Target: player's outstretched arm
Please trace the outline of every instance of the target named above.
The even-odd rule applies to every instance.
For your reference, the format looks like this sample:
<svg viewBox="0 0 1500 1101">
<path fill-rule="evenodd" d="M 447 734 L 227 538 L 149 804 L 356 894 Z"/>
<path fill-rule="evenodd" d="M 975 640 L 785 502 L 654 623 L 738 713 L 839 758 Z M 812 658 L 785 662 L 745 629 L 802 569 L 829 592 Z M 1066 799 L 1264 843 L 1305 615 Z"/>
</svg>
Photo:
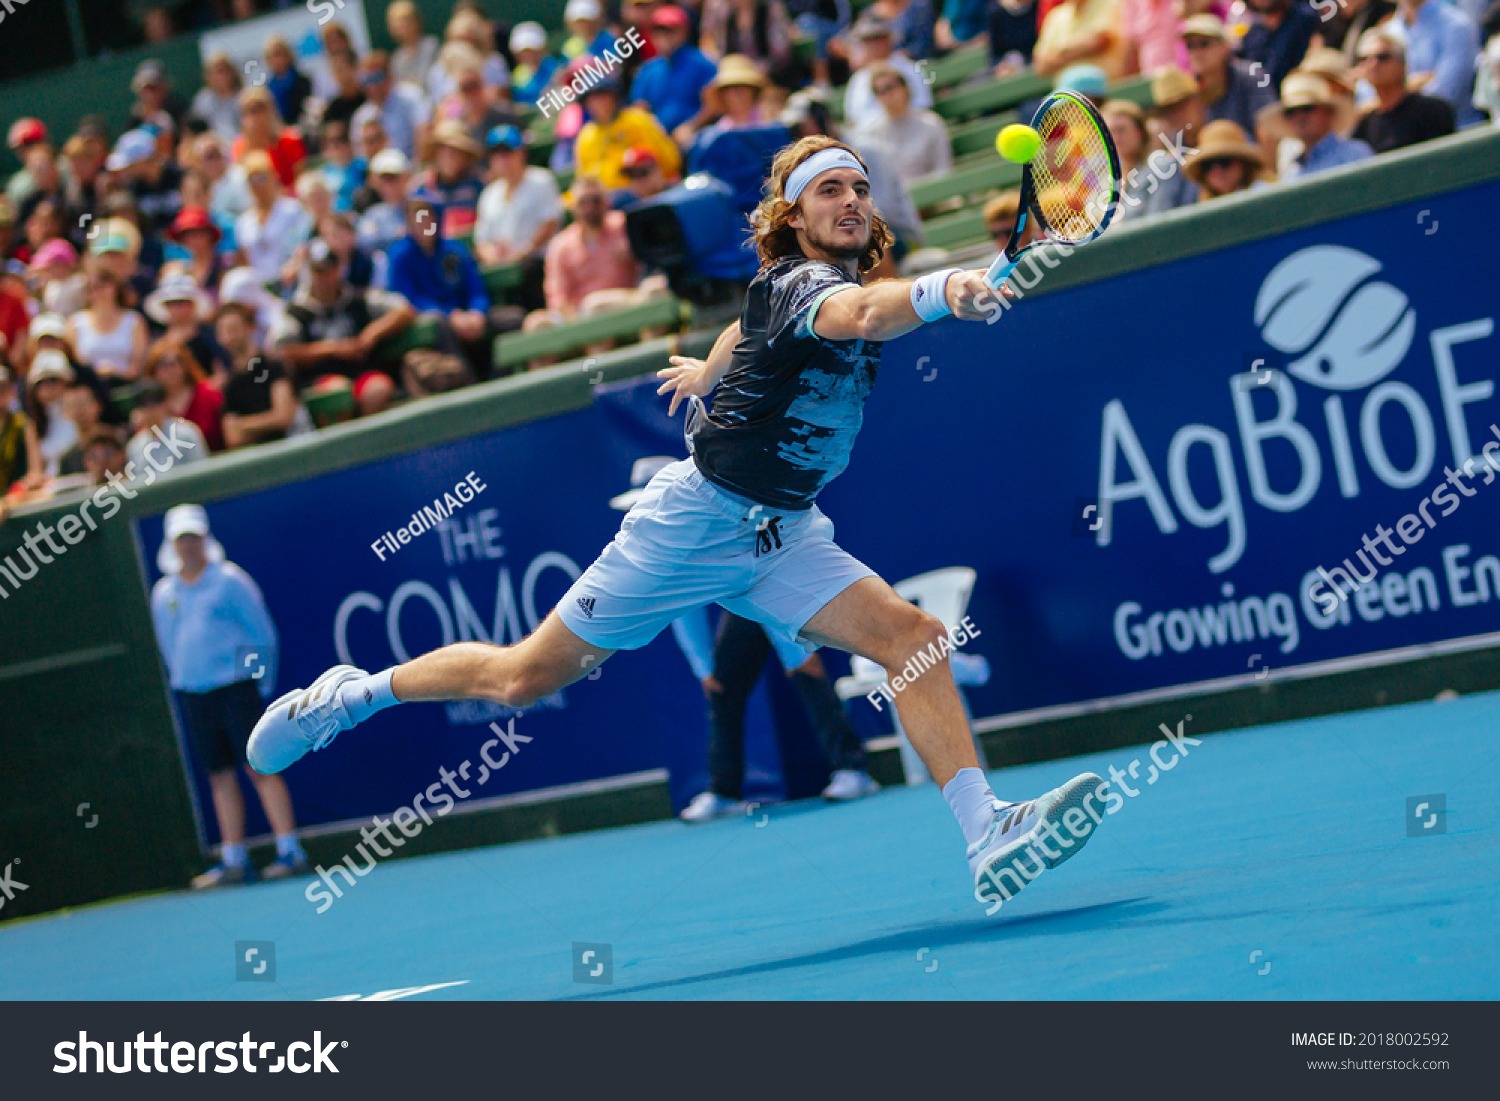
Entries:
<svg viewBox="0 0 1500 1101">
<path fill-rule="evenodd" d="M 733 351 L 740 338 L 739 321 L 735 320 L 722 332 L 706 360 L 674 355 L 668 358 L 671 366 L 657 372 L 658 377 L 667 380 L 658 388 L 658 394 L 672 393 L 668 414 L 673 417 L 680 401 L 691 396 L 706 397 L 717 385 L 729 368 Z"/>
<path fill-rule="evenodd" d="M 982 270 L 949 269 L 914 280 L 885 280 L 866 287 L 853 287 L 833 293 L 819 305 L 813 321 L 814 334 L 826 340 L 892 340 L 909 332 L 926 322 L 952 315 L 964 320 L 982 320 L 999 308 L 992 290 L 985 284 Z"/>
</svg>

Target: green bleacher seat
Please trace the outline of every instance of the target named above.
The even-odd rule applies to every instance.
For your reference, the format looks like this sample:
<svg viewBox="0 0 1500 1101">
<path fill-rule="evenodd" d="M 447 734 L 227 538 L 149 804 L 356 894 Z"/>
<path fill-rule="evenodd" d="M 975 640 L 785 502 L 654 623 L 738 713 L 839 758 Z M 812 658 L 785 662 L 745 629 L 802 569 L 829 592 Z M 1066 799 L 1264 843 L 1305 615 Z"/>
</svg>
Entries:
<svg viewBox="0 0 1500 1101">
<path fill-rule="evenodd" d="M 994 114 L 1012 108 L 1025 101 L 1043 96 L 1052 89 L 1052 79 L 1028 72 L 953 92 L 937 100 L 934 110 L 945 119 L 957 119 Z"/>
<path fill-rule="evenodd" d="M 982 40 L 980 43 L 965 45 L 943 57 L 927 61 L 923 67 L 931 76 L 931 85 L 938 90 L 952 87 L 985 71 L 989 66 L 987 46 Z"/>
<path fill-rule="evenodd" d="M 1003 127 L 1017 121 L 1016 111 L 1007 111 L 999 114 L 986 116 L 968 122 L 948 125 L 948 130 L 952 152 L 955 157 L 985 152 L 995 154 L 995 137 Z"/>
<path fill-rule="evenodd" d="M 319 392 L 307 392 L 302 395 L 302 402 L 315 424 L 321 428 L 345 419 L 354 412 L 355 400 L 352 389 L 339 389 Z"/>
<path fill-rule="evenodd" d="M 940 216 L 923 223 L 923 243 L 925 247 L 950 249 L 975 243 L 986 238 L 986 231 L 981 207 L 976 205 L 957 212 Z"/>
<path fill-rule="evenodd" d="M 997 188 L 1019 187 L 1022 173 L 1022 166 L 1006 160 L 991 152 L 988 156 L 980 154 L 963 164 L 956 164 L 946 173 L 924 178 L 911 184 L 908 190 L 918 210 L 927 209 L 954 197 L 963 197 Z"/>
<path fill-rule="evenodd" d="M 494 302 L 506 297 L 506 292 L 521 284 L 521 263 L 511 262 L 481 269 L 488 293 Z"/>
<path fill-rule="evenodd" d="M 407 352 L 415 350 L 435 348 L 438 344 L 438 326 L 436 320 L 431 318 L 419 318 L 407 328 L 376 345 L 371 354 L 372 362 L 384 369 L 398 368 Z"/>
<path fill-rule="evenodd" d="M 591 344 L 607 340 L 634 339 L 639 329 L 666 327 L 678 329 L 690 322 L 691 306 L 673 297 L 668 296 L 557 328 L 528 334 L 516 333 L 497 337 L 494 348 L 494 363 L 496 367 L 518 366 L 534 359 L 563 355 Z"/>
</svg>

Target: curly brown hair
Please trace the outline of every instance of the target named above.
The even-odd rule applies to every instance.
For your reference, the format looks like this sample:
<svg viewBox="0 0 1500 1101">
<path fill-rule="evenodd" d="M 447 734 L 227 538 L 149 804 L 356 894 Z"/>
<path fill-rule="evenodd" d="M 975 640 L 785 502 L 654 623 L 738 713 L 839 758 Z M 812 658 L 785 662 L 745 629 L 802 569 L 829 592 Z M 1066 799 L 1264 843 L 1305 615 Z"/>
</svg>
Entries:
<svg viewBox="0 0 1500 1101">
<path fill-rule="evenodd" d="M 788 177 L 808 157 L 829 148 L 843 149 L 852 154 L 868 170 L 862 158 L 849 146 L 827 135 L 813 134 L 802 138 L 781 150 L 774 159 L 770 176 L 771 194 L 762 201 L 751 217 L 757 253 L 763 268 L 787 256 L 801 253 L 795 229 L 787 224 L 789 217 L 798 210 L 797 204 L 788 202 L 783 198 Z M 870 242 L 858 259 L 858 268 L 861 273 L 871 271 L 894 242 L 894 235 L 879 213 L 872 214 Z"/>
</svg>

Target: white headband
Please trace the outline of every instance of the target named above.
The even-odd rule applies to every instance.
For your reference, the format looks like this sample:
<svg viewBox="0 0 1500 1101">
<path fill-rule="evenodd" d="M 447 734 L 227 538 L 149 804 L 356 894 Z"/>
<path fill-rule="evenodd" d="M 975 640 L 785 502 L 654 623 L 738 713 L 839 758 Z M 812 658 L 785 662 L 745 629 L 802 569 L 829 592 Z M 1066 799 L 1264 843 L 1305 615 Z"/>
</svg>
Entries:
<svg viewBox="0 0 1500 1101">
<path fill-rule="evenodd" d="M 830 147 L 812 155 L 805 160 L 789 175 L 785 187 L 785 200 L 790 203 L 796 203 L 800 195 L 815 178 L 823 173 L 836 168 L 852 168 L 868 181 L 865 170 L 856 157 L 845 148 Z"/>
</svg>

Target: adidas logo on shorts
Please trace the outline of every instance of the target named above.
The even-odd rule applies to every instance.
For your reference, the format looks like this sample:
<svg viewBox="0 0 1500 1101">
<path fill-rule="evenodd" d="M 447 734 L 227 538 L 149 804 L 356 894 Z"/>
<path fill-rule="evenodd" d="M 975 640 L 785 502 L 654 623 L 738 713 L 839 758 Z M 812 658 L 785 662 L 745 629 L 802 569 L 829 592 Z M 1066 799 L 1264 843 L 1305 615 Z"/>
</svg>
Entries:
<svg viewBox="0 0 1500 1101">
<path fill-rule="evenodd" d="M 579 597 L 576 602 L 587 618 L 592 618 L 595 601 L 594 597 Z"/>
</svg>

